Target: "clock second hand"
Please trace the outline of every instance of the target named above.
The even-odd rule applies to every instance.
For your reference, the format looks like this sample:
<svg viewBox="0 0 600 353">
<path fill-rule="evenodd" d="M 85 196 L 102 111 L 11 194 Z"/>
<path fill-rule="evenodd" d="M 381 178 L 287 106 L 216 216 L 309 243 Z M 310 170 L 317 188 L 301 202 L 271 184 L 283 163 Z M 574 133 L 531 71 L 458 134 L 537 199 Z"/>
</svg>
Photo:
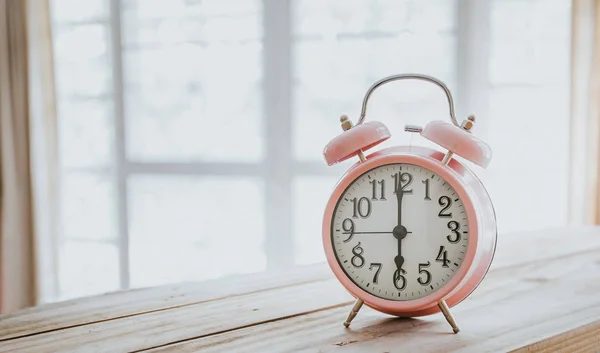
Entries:
<svg viewBox="0 0 600 353">
<path fill-rule="evenodd" d="M 352 234 L 394 234 L 392 231 L 384 232 L 371 231 L 355 232 L 346 231 L 341 233 L 345 235 Z M 407 231 L 407 234 L 411 234 L 413 232 Z"/>
</svg>

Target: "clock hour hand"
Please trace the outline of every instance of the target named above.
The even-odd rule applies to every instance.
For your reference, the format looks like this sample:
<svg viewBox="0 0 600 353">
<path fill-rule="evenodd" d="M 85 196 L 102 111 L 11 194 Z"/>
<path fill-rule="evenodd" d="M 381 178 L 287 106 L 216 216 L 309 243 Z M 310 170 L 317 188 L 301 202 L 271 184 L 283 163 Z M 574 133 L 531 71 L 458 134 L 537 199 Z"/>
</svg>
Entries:
<svg viewBox="0 0 600 353">
<path fill-rule="evenodd" d="M 401 273 L 407 273 L 402 268 L 405 259 L 402 255 L 402 241 L 406 236 L 408 233 L 405 227 L 400 225 L 395 227 L 392 233 L 397 240 L 398 242 L 398 254 L 394 259 L 399 275 Z"/>
<path fill-rule="evenodd" d="M 394 258 L 394 261 L 396 265 L 397 269 L 399 273 L 404 271 L 402 268 L 404 261 L 405 260 L 403 256 L 399 255 Z"/>
</svg>

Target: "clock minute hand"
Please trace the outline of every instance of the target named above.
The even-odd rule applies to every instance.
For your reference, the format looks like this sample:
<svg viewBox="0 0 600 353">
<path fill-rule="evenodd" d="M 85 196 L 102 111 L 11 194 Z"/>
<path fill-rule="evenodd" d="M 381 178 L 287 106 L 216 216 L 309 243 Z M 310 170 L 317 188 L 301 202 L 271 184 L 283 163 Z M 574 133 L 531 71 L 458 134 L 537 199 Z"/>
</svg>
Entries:
<svg viewBox="0 0 600 353">
<path fill-rule="evenodd" d="M 397 183 L 395 186 L 397 202 L 397 226 L 401 226 L 402 222 L 401 223 L 402 217 L 402 205 L 403 193 L 404 195 L 401 185 L 402 183 L 401 178 L 401 174 L 400 174 L 397 179 L 398 179 Z"/>
<path fill-rule="evenodd" d="M 404 173 L 400 172 L 394 175 L 395 191 L 397 199 L 397 226 L 402 226 L 402 202 L 404 194 L 413 194 L 413 189 L 405 190 L 412 182 L 412 175 L 409 173 Z"/>
</svg>

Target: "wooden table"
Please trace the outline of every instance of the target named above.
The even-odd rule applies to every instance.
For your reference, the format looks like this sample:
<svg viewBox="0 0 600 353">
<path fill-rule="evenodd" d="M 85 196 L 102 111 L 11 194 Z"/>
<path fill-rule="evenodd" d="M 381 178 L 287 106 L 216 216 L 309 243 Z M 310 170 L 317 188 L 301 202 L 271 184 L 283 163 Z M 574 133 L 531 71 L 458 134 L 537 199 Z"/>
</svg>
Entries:
<svg viewBox="0 0 600 353">
<path fill-rule="evenodd" d="M 441 314 L 417 319 L 397 319 L 364 307 L 348 330 L 342 326 L 353 301 L 325 265 L 302 268 L 290 273 L 251 275 L 212 281 L 129 291 L 41 306 L 0 317 L 0 352 L 271 352 L 305 351 L 312 352 L 347 351 L 362 352 L 478 352 L 515 350 L 525 352 L 600 352 L 600 228 L 562 229 L 504 236 L 499 239 L 496 259 L 487 277 L 473 295 L 452 310 L 462 330 L 459 334 L 453 334 Z"/>
</svg>

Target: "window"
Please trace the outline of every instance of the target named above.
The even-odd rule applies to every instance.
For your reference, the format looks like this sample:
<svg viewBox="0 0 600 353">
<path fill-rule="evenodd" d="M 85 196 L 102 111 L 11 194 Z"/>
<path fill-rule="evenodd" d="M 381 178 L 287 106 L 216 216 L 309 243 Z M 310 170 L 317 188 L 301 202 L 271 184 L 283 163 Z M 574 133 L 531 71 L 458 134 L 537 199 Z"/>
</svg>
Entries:
<svg viewBox="0 0 600 353">
<path fill-rule="evenodd" d="M 479 120 L 475 132 L 492 145 L 495 155 L 489 170 L 474 169 L 484 180 L 496 205 L 501 234 L 562 224 L 567 218 L 566 187 L 567 148 L 568 60 L 570 7 L 568 0 L 496 0 L 488 2 L 445 0 L 325 0 L 52 0 L 60 150 L 60 238 L 57 245 L 60 299 L 127 288 L 263 271 L 278 271 L 292 266 L 322 261 L 320 216 L 333 184 L 351 162 L 331 168 L 323 166 L 321 148 L 340 131 L 338 116 L 346 112 L 355 120 L 367 87 L 376 80 L 393 73 L 421 71 L 446 81 L 456 97 L 459 118 L 475 112 Z M 402 82 L 379 89 L 370 102 L 368 119 L 383 120 L 394 136 L 387 144 L 428 144 L 420 138 L 403 133 L 403 124 L 423 124 L 432 119 L 447 119 L 447 106 L 440 89 L 420 82 Z"/>
</svg>

